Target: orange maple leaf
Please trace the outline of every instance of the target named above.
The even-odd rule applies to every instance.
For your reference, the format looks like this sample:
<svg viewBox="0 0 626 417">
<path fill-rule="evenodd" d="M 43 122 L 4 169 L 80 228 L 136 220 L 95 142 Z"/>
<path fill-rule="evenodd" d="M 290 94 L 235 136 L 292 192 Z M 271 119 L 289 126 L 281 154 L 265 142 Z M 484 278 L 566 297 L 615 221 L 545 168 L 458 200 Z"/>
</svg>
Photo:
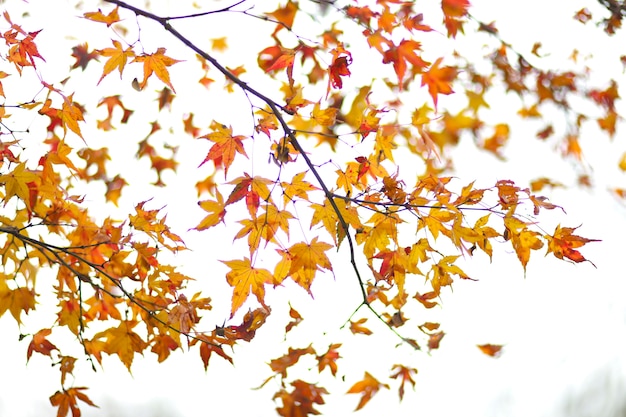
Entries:
<svg viewBox="0 0 626 417">
<path fill-rule="evenodd" d="M 290 29 L 292 28 L 296 13 L 299 9 L 298 4 L 293 2 L 289 0 L 285 6 L 279 8 L 271 13 L 267 13 L 267 15 L 273 17 L 277 22 L 277 26 L 274 32 L 274 35 L 279 31 L 284 28 Z"/>
<path fill-rule="evenodd" d="M 367 318 L 362 318 L 354 322 L 355 321 L 350 321 L 350 329 L 353 334 L 358 334 L 371 335 L 373 332 L 369 329 L 363 326 L 363 325 L 367 320 Z"/>
<path fill-rule="evenodd" d="M 586 261 L 591 263 L 593 266 L 593 263 L 585 258 L 577 249 L 590 242 L 597 242 L 597 239 L 590 239 L 575 235 L 572 233 L 578 228 L 562 227 L 558 225 L 555 230 L 554 234 L 552 236 L 548 235 L 545 236 L 548 242 L 548 249 L 547 253 L 553 253 L 556 258 L 561 259 L 566 258 L 575 262 L 578 263 Z"/>
<path fill-rule="evenodd" d="M 463 18 L 467 15 L 470 4 L 468 0 L 442 0 L 442 8 L 444 15 L 444 22 L 448 32 L 448 36 L 455 37 L 459 30 L 463 33 Z"/>
<path fill-rule="evenodd" d="M 394 70 L 398 78 L 398 85 L 402 91 L 402 84 L 407 67 L 407 62 L 413 65 L 414 72 L 422 72 L 422 69 L 428 66 L 428 63 L 415 53 L 421 50 L 421 45 L 419 42 L 412 40 L 402 40 L 398 46 L 394 46 L 383 53 L 383 63 L 393 63 Z"/>
<path fill-rule="evenodd" d="M 233 162 L 237 153 L 241 154 L 247 157 L 242 141 L 248 138 L 241 135 L 233 136 L 231 127 L 215 122 L 210 125 L 214 132 L 200 137 L 214 142 L 214 144 L 210 149 L 208 154 L 199 166 L 203 165 L 208 161 L 213 161 L 216 168 L 220 167 L 224 169 L 225 178 L 229 168 Z"/>
<path fill-rule="evenodd" d="M 156 53 L 150 54 L 145 54 L 140 56 L 136 56 L 132 62 L 143 62 L 144 66 L 144 76 L 143 80 L 140 84 L 140 88 L 143 89 L 147 83 L 148 79 L 153 73 L 175 93 L 175 90 L 170 81 L 170 76 L 167 67 L 182 61 L 165 56 L 166 48 L 158 48 Z"/>
<path fill-rule="evenodd" d="M 354 384 L 347 392 L 355 394 L 357 393 L 361 394 L 361 398 L 355 410 L 356 411 L 364 407 L 379 390 L 383 387 L 389 389 L 389 385 L 381 383 L 377 379 L 367 372 L 365 372 L 364 379 Z"/>
<path fill-rule="evenodd" d="M 486 344 L 482 344 L 484 345 L 477 345 L 478 348 L 485 354 L 492 357 L 499 357 L 502 352 L 503 345 Z"/>
<path fill-rule="evenodd" d="M 436 110 L 438 101 L 437 96 L 440 94 L 448 95 L 454 92 L 451 86 L 451 82 L 456 78 L 457 70 L 451 67 L 439 67 L 439 66 L 443 58 L 438 58 L 430 67 L 429 69 L 422 74 L 422 79 L 421 86 L 427 85 L 429 93 L 433 99 Z"/>
<path fill-rule="evenodd" d="M 66 390 L 58 391 L 50 397 L 50 401 L 53 406 L 58 407 L 57 417 L 65 417 L 71 410 L 72 414 L 72 417 L 80 417 L 81 415 L 77 400 L 84 402 L 94 407 L 98 407 L 91 401 L 87 395 L 82 392 L 88 388 L 86 387 L 73 387 Z"/>
<path fill-rule="evenodd" d="M 52 350 L 58 350 L 56 346 L 45 338 L 51 334 L 51 329 L 42 329 L 33 335 L 33 338 L 31 342 L 28 347 L 27 354 L 27 361 L 29 360 L 33 352 L 37 352 L 49 356 Z"/>
</svg>

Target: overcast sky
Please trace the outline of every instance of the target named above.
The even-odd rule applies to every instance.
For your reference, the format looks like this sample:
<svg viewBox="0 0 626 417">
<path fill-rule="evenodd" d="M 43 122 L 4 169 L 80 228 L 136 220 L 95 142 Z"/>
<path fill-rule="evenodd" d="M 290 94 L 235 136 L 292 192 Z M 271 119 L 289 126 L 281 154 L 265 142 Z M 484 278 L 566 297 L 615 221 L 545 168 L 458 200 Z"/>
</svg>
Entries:
<svg viewBox="0 0 626 417">
<path fill-rule="evenodd" d="M 389 370 L 377 361 L 377 355 L 402 357 L 419 369 L 415 393 L 409 391 L 400 404 L 395 390 L 380 393 L 359 414 L 363 416 L 417 414 L 431 417 L 456 415 L 473 416 L 624 416 L 623 394 L 626 390 L 626 309 L 622 233 L 626 228 L 626 208 L 612 198 L 605 188 L 625 182 L 616 167 L 620 137 L 611 143 L 598 132 L 590 139 L 598 142 L 587 155 L 598 181 L 595 191 L 555 191 L 551 200 L 567 209 L 565 220 L 550 212 L 545 221 L 578 227 L 583 236 L 602 239 L 602 243 L 586 245 L 583 252 L 598 268 L 586 263 L 575 265 L 543 257 L 543 250 L 533 254 L 525 277 L 513 251 L 500 251 L 492 263 L 477 257 L 468 264 L 468 275 L 479 278 L 479 282 L 458 282 L 444 300 L 440 318 L 447 334 L 439 350 L 430 355 L 394 349 L 396 341 L 383 335 L 353 340 L 342 355 L 351 357 L 350 369 L 341 368 L 347 382 L 324 381 L 332 394 L 320 410 L 326 415 L 347 415 L 357 404 L 359 398 L 340 394 L 361 377 L 365 368 L 386 376 Z M 283 354 L 281 323 L 267 325 L 251 344 L 237 347 L 235 367 L 215 360 L 206 374 L 196 352 L 186 355 L 179 353 L 162 365 L 152 355 L 135 360 L 132 376 L 115 360 L 104 359 L 105 371 L 92 374 L 86 361 L 76 371 L 76 385 L 90 387 L 88 394 L 101 408 L 83 407 L 84 416 L 180 416 L 229 412 L 236 415 L 265 416 L 275 415 L 271 383 L 267 390 L 249 390 L 271 374 L 265 361 Z M 550 1 L 526 1 L 522 5 L 493 0 L 475 0 L 472 14 L 487 22 L 495 19 L 503 37 L 523 50 L 539 39 L 558 64 L 573 46 L 605 56 L 615 54 L 613 45 L 626 44 L 623 33 L 612 39 L 572 22 L 570 12 L 594 1 Z M 57 387 L 59 375 L 46 358 L 36 354 L 25 367 L 25 353 L 29 338 L 17 343 L 16 325 L 8 318 L 0 319 L 0 334 L 4 334 L 0 354 L 4 359 L 0 390 L 0 415 L 14 416 L 55 415 L 47 399 Z M 572 184 L 572 167 L 544 146 L 524 137 L 534 135 L 521 124 L 514 129 L 508 154 L 515 157 L 503 165 L 464 146 L 458 151 L 457 174 L 463 184 L 475 179 L 487 187 L 499 179 L 512 179 L 521 184 L 537 176 L 537 170 Z M 313 338 L 331 340 L 359 300 L 351 281 L 323 276 L 314 288 L 315 301 L 294 287 L 283 288 L 267 296 L 278 303 L 272 314 L 286 313 L 285 298 L 296 300 L 308 322 L 306 331 L 294 332 L 295 346 L 304 347 Z M 211 277 L 211 265 L 198 265 L 198 252 L 179 258 L 194 275 L 216 280 L 221 277 Z M 496 360 L 481 354 L 475 346 L 482 343 L 505 344 L 504 354 Z M 57 14 L 56 24 L 60 29 L 75 24 L 75 14 L 68 9 Z M 625 77 L 608 61 L 596 67 L 604 77 Z M 211 255 L 218 259 L 232 259 L 221 241 L 213 243 Z M 32 1 L 34 19 L 46 16 L 42 2 Z M 224 308 L 230 296 L 209 293 Z M 208 103 L 212 111 L 225 113 L 223 104 Z M 169 210 L 176 213 L 178 201 L 170 201 Z M 335 277 L 343 277 L 340 263 L 335 268 Z M 9 10 L 17 1 L 3 2 Z M 192 234 L 184 239 L 193 243 L 195 238 Z"/>
</svg>

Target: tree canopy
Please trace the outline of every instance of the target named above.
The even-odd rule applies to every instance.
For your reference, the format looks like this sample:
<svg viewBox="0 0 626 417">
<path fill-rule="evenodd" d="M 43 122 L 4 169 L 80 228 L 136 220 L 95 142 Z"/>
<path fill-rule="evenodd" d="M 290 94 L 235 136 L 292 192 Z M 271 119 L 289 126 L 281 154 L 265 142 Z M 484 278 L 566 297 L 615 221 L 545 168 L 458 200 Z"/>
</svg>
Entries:
<svg viewBox="0 0 626 417">
<path fill-rule="evenodd" d="M 0 127 L 0 261 L 0 315 L 14 318 L 19 338 L 27 340 L 26 358 L 44 354 L 59 371 L 59 385 L 51 388 L 50 401 L 59 416 L 81 416 L 80 407 L 94 405 L 74 368 L 79 364 L 106 370 L 106 357 L 118 359 L 130 372 L 138 354 L 165 361 L 178 349 L 198 356 L 198 366 L 209 369 L 214 361 L 237 362 L 237 346 L 252 343 L 270 321 L 282 322 L 285 342 L 255 385 L 277 382 L 273 398 L 279 416 L 319 415 L 329 395 L 324 378 L 339 378 L 344 340 L 393 339 L 397 349 L 430 352 L 438 348 L 446 333 L 434 315 L 455 282 L 480 279 L 469 271 L 473 262 L 512 256 L 523 278 L 537 252 L 559 262 L 594 264 L 583 255 L 583 247 L 601 236 L 586 237 L 548 195 L 554 188 L 594 188 L 594 173 L 584 154 L 594 141 L 614 139 L 621 121 L 618 80 L 595 76 L 594 58 L 574 51 L 544 52 L 541 38 L 528 46 L 513 45 L 494 22 L 474 16 L 469 0 L 405 1 L 300 0 L 169 3 L 133 1 L 67 2 L 49 17 L 42 1 L 3 2 Z M 293 337 L 302 324 L 316 319 L 299 314 L 298 295 L 315 297 L 319 281 L 350 282 L 345 298 L 352 312 L 325 325 L 336 330 L 337 340 L 313 334 L 308 345 Z M 366 369 L 348 379 L 343 393 L 354 394 L 356 411 L 366 406 L 379 390 L 394 389 L 401 400 L 418 377 L 415 363 L 391 363 L 387 376 Z M 567 160 L 569 183 L 561 183 L 526 155 L 533 180 L 523 184 L 511 179 L 505 160 L 516 157 L 506 151 L 518 140 L 542 142 L 551 158 Z M 581 29 L 603 31 L 608 39 L 619 31 L 626 9 L 624 1 L 598 0 L 581 9 L 564 10 Z M 493 161 L 492 183 L 454 175 L 468 149 L 478 150 Z M 485 355 L 497 356 L 503 346 L 488 343 L 477 346 Z M 626 172 L 626 153 L 614 158 L 615 167 Z M 616 185 L 609 190 L 618 199 L 626 199 L 626 189 Z M 617 53 L 610 65 L 626 65 L 626 57 Z M 524 139 L 514 133 L 521 122 L 526 126 Z M 220 246 L 228 254 L 216 256 L 210 248 Z M 300 376 L 299 369 L 308 366 L 310 379 Z M 227 287 L 232 297 L 215 297 Z"/>
</svg>

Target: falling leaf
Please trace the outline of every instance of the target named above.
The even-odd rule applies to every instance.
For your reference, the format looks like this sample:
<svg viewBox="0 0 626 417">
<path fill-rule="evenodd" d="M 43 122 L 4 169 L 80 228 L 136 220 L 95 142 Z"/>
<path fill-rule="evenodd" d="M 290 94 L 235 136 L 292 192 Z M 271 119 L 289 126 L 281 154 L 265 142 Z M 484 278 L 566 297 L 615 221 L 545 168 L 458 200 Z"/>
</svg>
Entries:
<svg viewBox="0 0 626 417">
<path fill-rule="evenodd" d="M 364 379 L 354 384 L 346 393 L 361 394 L 361 398 L 355 410 L 357 411 L 364 407 L 371 399 L 381 388 L 385 388 L 389 389 L 389 385 L 380 382 L 370 374 L 367 372 L 365 372 Z"/>
<path fill-rule="evenodd" d="M 156 53 L 150 54 L 144 54 L 139 56 L 135 56 L 133 62 L 143 62 L 144 73 L 144 77 L 141 83 L 139 84 L 141 89 L 143 89 L 147 83 L 148 79 L 153 73 L 175 93 L 175 90 L 170 81 L 169 73 L 167 67 L 171 66 L 182 61 L 165 56 L 166 48 L 158 48 Z"/>
</svg>

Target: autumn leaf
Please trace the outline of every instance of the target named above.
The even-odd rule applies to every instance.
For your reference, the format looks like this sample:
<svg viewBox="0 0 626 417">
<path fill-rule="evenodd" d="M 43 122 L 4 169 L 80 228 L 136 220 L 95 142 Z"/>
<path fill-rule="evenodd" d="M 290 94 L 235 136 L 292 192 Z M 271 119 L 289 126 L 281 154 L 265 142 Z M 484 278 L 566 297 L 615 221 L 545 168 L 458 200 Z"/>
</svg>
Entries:
<svg viewBox="0 0 626 417">
<path fill-rule="evenodd" d="M 73 388 L 65 389 L 62 391 L 58 391 L 50 397 L 51 406 L 58 407 L 57 413 L 57 417 L 66 417 L 71 410 L 72 417 L 81 417 L 81 412 L 78 406 L 78 400 L 79 400 L 93 407 L 97 407 L 84 392 L 88 388 L 84 387 L 71 387 Z"/>
<path fill-rule="evenodd" d="M 270 314 L 272 310 L 267 306 L 263 306 L 263 307 L 248 311 L 244 316 L 242 324 L 235 326 L 228 326 L 228 332 L 225 332 L 225 336 L 229 339 L 239 339 L 250 342 L 254 338 L 256 331 L 263 325 Z"/>
<path fill-rule="evenodd" d="M 150 54 L 144 54 L 140 56 L 135 56 L 132 62 L 143 62 L 144 77 L 139 87 L 142 89 L 146 86 L 148 79 L 153 73 L 175 93 L 175 90 L 170 81 L 170 77 L 167 68 L 181 61 L 172 58 L 165 55 L 166 49 L 164 48 L 158 48 L 156 53 Z"/>
<path fill-rule="evenodd" d="M 508 215 L 504 220 L 506 231 L 505 238 L 511 240 L 514 249 L 525 271 L 530 257 L 531 250 L 537 250 L 543 247 L 543 241 L 539 238 L 542 234 L 528 229 L 527 225 L 519 219 Z"/>
<path fill-rule="evenodd" d="M 274 278 L 268 270 L 252 266 L 250 259 L 246 257 L 242 260 L 220 261 L 231 269 L 226 275 L 227 282 L 233 287 L 233 291 L 231 311 L 231 317 L 234 316 L 235 312 L 241 307 L 251 293 L 255 295 L 259 303 L 264 306 L 265 288 L 265 284 L 270 284 L 274 283 Z"/>
<path fill-rule="evenodd" d="M 33 352 L 37 352 L 50 357 L 51 350 L 58 350 L 56 346 L 49 341 L 45 338 L 51 334 L 51 329 L 42 329 L 34 334 L 31 342 L 28 347 L 27 354 L 27 361 L 29 360 Z"/>
<path fill-rule="evenodd" d="M 318 372 L 322 372 L 326 368 L 328 367 L 332 375 L 336 377 L 337 369 L 337 365 L 336 361 L 341 358 L 341 357 L 338 351 L 342 344 L 338 343 L 336 344 L 331 344 L 328 349 L 327 352 L 322 355 L 317 356 L 316 358 L 318 362 Z"/>
<path fill-rule="evenodd" d="M 266 14 L 277 21 L 277 26 L 274 32 L 274 35 L 283 28 L 291 30 L 296 14 L 299 9 L 298 4 L 289 0 L 285 6 L 281 7 L 274 11 Z"/>
<path fill-rule="evenodd" d="M 548 242 L 548 249 L 547 254 L 552 253 L 556 258 L 561 259 L 566 258 L 577 263 L 586 261 L 594 264 L 585 258 L 577 249 L 590 242 L 597 242 L 600 240 L 594 239 L 590 239 L 575 235 L 572 233 L 578 228 L 562 227 L 559 224 L 552 235 L 544 235 Z"/>
<path fill-rule="evenodd" d="M 296 310 L 290 305 L 290 308 L 289 315 L 292 320 L 287 324 L 285 330 L 285 334 L 292 330 L 292 329 L 303 321 L 302 317 L 298 311 Z"/>
<path fill-rule="evenodd" d="M 294 388 L 290 393 L 284 387 L 274 395 L 274 400 L 280 400 L 282 405 L 276 408 L 277 413 L 283 417 L 307 417 L 310 415 L 318 415 L 321 413 L 313 407 L 317 404 L 325 404 L 324 400 L 322 396 L 329 393 L 325 388 L 297 379 L 289 384 Z"/>
<path fill-rule="evenodd" d="M 39 178 L 37 175 L 27 170 L 24 163 L 20 163 L 10 172 L 6 174 L 0 175 L 0 184 L 4 184 L 5 193 L 4 198 L 4 206 L 15 195 L 28 205 L 30 205 L 29 183 L 35 183 Z"/>
<path fill-rule="evenodd" d="M 348 67 L 352 62 L 352 55 L 341 46 L 339 46 L 332 50 L 333 60 L 328 70 L 329 74 L 329 80 L 327 90 L 327 96 L 330 91 L 331 86 L 336 89 L 341 89 L 343 86 L 342 76 L 350 76 L 351 73 Z"/>
<path fill-rule="evenodd" d="M 98 22 L 105 23 L 109 28 L 113 24 L 120 21 L 120 17 L 118 12 L 119 6 L 118 6 L 106 15 L 105 16 L 99 8 L 97 12 L 86 12 L 83 16 L 88 19 Z"/>
<path fill-rule="evenodd" d="M 412 40 L 402 40 L 399 45 L 391 47 L 383 54 L 383 63 L 392 63 L 398 79 L 398 84 L 401 90 L 407 68 L 407 63 L 410 63 L 413 67 L 414 72 L 419 73 L 428 66 L 428 62 L 424 61 L 415 51 L 421 51 L 421 45 L 419 42 Z"/>
<path fill-rule="evenodd" d="M 291 266 L 288 275 L 303 288 L 310 292 L 310 287 L 317 272 L 324 269 L 332 271 L 332 266 L 325 252 L 332 248 L 332 245 L 322 242 L 318 242 L 318 238 L 314 237 L 310 243 L 298 243 L 291 246 L 288 250 L 291 256 Z"/>
<path fill-rule="evenodd" d="M 350 321 L 350 329 L 353 334 L 359 334 L 370 335 L 373 333 L 370 329 L 363 326 L 367 321 L 367 318 L 362 318 L 356 321 Z"/>
<path fill-rule="evenodd" d="M 442 8 L 444 15 L 444 22 L 450 37 L 455 37 L 458 32 L 459 31 L 463 32 L 463 18 L 468 15 L 468 9 L 470 5 L 469 0 L 442 0 Z"/>
<path fill-rule="evenodd" d="M 147 344 L 139 335 L 132 330 L 138 323 L 137 321 L 121 321 L 118 327 L 113 327 L 94 335 L 93 340 L 105 339 L 104 352 L 117 355 L 122 362 L 130 372 L 131 366 L 134 358 L 134 354 L 143 352 Z"/>
<path fill-rule="evenodd" d="M 429 69 L 422 74 L 422 79 L 421 86 L 427 85 L 429 93 L 433 100 L 436 109 L 437 109 L 438 97 L 439 94 L 448 95 L 454 92 L 452 91 L 451 83 L 455 80 L 457 73 L 457 69 L 450 67 L 439 67 L 443 58 L 438 58 L 430 67 Z"/>
<path fill-rule="evenodd" d="M 216 168 L 219 167 L 224 169 L 225 177 L 237 154 L 243 155 L 247 157 L 242 141 L 248 138 L 240 135 L 233 136 L 232 131 L 232 127 L 228 127 L 214 121 L 211 125 L 213 132 L 200 137 L 214 142 L 207 155 L 200 165 L 201 166 L 209 161 L 213 161 Z"/>
<path fill-rule="evenodd" d="M 361 394 L 361 398 L 355 410 L 357 411 L 364 407 L 371 399 L 381 388 L 385 388 L 389 389 L 389 385 L 380 382 L 370 374 L 367 372 L 365 372 L 364 379 L 354 384 L 346 393 Z"/>
<path fill-rule="evenodd" d="M 415 381 L 412 377 L 418 373 L 417 369 L 404 366 L 405 365 L 395 364 L 391 370 L 396 372 L 391 375 L 391 378 L 400 379 L 399 393 L 399 397 L 402 402 L 405 391 L 405 385 L 408 381 L 414 389 L 415 385 Z"/>
<path fill-rule="evenodd" d="M 135 55 L 131 47 L 124 49 L 119 41 L 113 40 L 112 41 L 114 48 L 107 48 L 95 51 L 101 56 L 109 58 L 104 65 L 103 72 L 97 84 L 98 84 L 110 73 L 117 68 L 120 74 L 120 80 L 128 59 L 136 56 Z"/>
<path fill-rule="evenodd" d="M 72 56 L 77 60 L 71 68 L 71 69 L 75 69 L 79 67 L 84 71 L 90 61 L 95 60 L 97 61 L 99 55 L 98 51 L 93 50 L 89 53 L 89 48 L 87 43 L 83 43 L 72 48 Z"/>
<path fill-rule="evenodd" d="M 499 357 L 502 352 L 503 345 L 486 344 L 482 344 L 484 345 L 477 345 L 478 348 L 486 355 L 493 357 Z"/>
</svg>

